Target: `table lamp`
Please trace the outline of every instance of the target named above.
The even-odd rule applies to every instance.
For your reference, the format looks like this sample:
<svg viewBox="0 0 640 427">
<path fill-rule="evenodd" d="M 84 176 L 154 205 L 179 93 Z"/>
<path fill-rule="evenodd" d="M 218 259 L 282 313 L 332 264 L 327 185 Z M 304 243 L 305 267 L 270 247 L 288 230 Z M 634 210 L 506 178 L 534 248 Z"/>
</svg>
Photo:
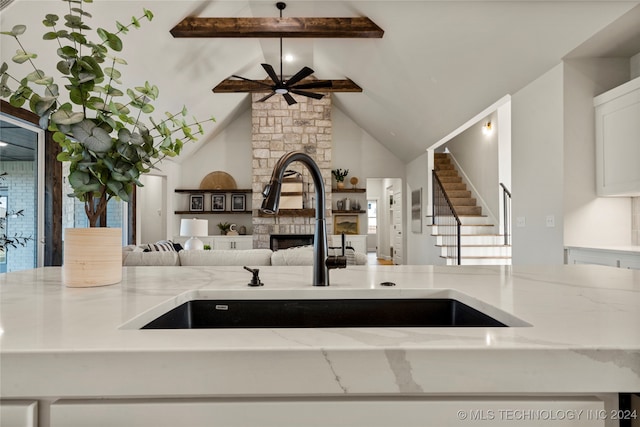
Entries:
<svg viewBox="0 0 640 427">
<path fill-rule="evenodd" d="M 191 237 L 185 242 L 184 249 L 187 250 L 204 250 L 204 243 L 196 237 L 199 236 L 204 236 L 208 235 L 208 220 L 205 220 L 193 218 L 194 219 L 181 219 L 180 235 Z"/>
</svg>

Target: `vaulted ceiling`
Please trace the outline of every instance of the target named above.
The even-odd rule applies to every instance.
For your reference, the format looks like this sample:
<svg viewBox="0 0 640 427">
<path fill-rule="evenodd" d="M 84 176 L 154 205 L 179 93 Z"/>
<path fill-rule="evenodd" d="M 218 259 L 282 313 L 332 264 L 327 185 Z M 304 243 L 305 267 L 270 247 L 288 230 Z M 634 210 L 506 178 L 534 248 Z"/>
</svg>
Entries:
<svg viewBox="0 0 640 427">
<path fill-rule="evenodd" d="M 628 57 L 640 51 L 638 1 L 382 1 L 288 1 L 284 17 L 368 17 L 384 30 L 384 37 L 377 39 L 283 39 L 284 53 L 292 53 L 294 61 L 284 64 L 284 75 L 292 74 L 305 65 L 315 69 L 314 76 L 320 79 L 351 79 L 364 89 L 362 93 L 333 93 L 334 104 L 399 158 L 407 162 L 505 95 L 514 93 L 560 62 L 565 55 L 582 56 L 599 55 Z M 205 144 L 250 106 L 248 94 L 212 93 L 214 86 L 234 74 L 256 79 L 266 78 L 260 63 L 279 64 L 279 41 L 273 38 L 174 38 L 168 31 L 187 16 L 234 17 L 278 17 L 275 1 L 217 1 L 163 0 L 147 1 L 95 0 L 83 7 L 93 15 L 90 25 L 115 30 L 114 21 L 126 22 L 134 15 L 140 17 L 143 7 L 152 10 L 156 18 L 123 37 L 125 49 L 121 54 L 129 63 L 123 71 L 123 84 L 134 86 L 147 80 L 161 88 L 156 110 L 177 111 L 185 104 L 196 117 L 214 116 L 218 121 L 197 144 Z M 66 4 L 60 1 L 16 0 L 1 13 L 0 27 L 4 31 L 21 22 L 29 27 L 23 41 L 27 49 L 40 54 L 35 63 L 45 71 L 58 61 L 48 41 L 40 40 L 44 29 L 40 22 L 46 13 L 64 14 Z M 11 37 L 1 36 L 0 42 L 2 61 L 9 62 L 17 47 Z M 626 23 L 617 32 L 608 25 L 620 18 Z M 185 154 L 196 151 L 192 145 Z"/>
</svg>

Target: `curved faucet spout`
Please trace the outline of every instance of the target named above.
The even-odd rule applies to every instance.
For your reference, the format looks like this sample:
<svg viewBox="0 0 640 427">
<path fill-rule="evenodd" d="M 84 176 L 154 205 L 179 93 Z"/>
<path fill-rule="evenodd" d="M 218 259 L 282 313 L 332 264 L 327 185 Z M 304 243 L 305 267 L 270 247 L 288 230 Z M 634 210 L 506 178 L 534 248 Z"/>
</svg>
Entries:
<svg viewBox="0 0 640 427">
<path fill-rule="evenodd" d="M 320 169 L 313 159 L 307 154 L 303 152 L 298 151 L 285 154 L 278 161 L 273 171 L 270 182 L 265 188 L 263 192 L 264 199 L 261 209 L 264 213 L 274 214 L 278 212 L 282 185 L 283 176 L 289 165 L 293 162 L 298 161 L 304 164 L 309 171 L 314 183 L 315 191 L 315 213 L 314 254 L 313 281 L 313 286 L 329 286 L 329 269 L 326 262 L 328 249 L 326 228 L 325 207 L 326 203 L 324 181 Z"/>
</svg>

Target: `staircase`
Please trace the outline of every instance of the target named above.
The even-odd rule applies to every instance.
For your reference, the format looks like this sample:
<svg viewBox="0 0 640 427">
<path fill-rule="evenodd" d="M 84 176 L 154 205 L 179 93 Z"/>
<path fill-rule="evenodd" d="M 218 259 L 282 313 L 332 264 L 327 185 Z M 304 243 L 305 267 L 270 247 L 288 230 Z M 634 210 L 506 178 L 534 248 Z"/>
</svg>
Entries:
<svg viewBox="0 0 640 427">
<path fill-rule="evenodd" d="M 436 174 L 442 183 L 445 192 L 453 205 L 454 210 L 461 220 L 461 256 L 460 265 L 511 265 L 511 245 L 504 245 L 504 236 L 497 233 L 497 227 L 489 222 L 487 217 L 482 215 L 482 207 L 477 205 L 476 199 L 471 197 L 471 193 L 466 186 L 447 153 L 435 153 L 434 161 Z M 436 238 L 436 246 L 441 247 L 441 257 L 445 258 L 447 265 L 455 265 L 455 260 L 447 257 L 447 247 L 444 243 L 445 235 L 438 233 L 438 225 L 432 225 L 432 233 Z"/>
</svg>

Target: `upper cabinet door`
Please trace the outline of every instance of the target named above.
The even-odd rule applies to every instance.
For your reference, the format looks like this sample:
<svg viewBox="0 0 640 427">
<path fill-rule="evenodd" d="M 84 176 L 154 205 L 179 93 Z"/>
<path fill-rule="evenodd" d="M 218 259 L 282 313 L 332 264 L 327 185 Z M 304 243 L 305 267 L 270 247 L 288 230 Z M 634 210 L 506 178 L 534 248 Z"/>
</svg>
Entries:
<svg viewBox="0 0 640 427">
<path fill-rule="evenodd" d="M 640 196 L 640 77 L 607 92 L 594 98 L 596 126 L 596 188 L 598 196 Z"/>
</svg>

